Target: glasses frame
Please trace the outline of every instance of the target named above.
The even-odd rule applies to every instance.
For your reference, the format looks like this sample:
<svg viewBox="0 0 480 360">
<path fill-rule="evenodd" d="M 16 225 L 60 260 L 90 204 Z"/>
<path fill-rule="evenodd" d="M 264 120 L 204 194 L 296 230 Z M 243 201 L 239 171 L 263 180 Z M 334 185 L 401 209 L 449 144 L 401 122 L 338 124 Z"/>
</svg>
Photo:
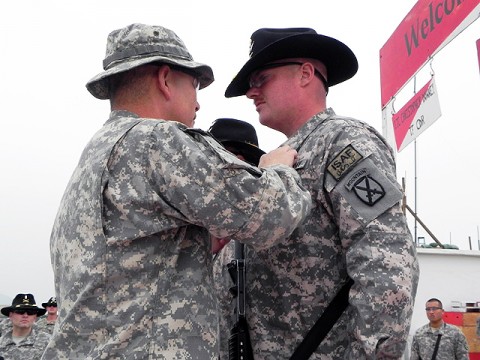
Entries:
<svg viewBox="0 0 480 360">
<path fill-rule="evenodd" d="M 290 62 L 286 62 L 272 63 L 266 64 L 256 69 L 255 68 L 255 72 L 260 72 L 264 70 L 271 69 L 284 66 L 295 65 L 299 65 L 301 66 L 305 64 L 305 62 L 288 61 Z M 327 95 L 329 90 L 329 89 L 327 81 L 325 77 L 314 67 L 314 74 L 320 79 L 324 86 L 326 93 Z M 249 88 L 260 88 L 265 82 L 264 80 L 259 82 L 260 81 L 253 81 L 250 77 L 249 82 Z"/>
<path fill-rule="evenodd" d="M 200 86 L 201 84 L 200 79 L 197 73 L 193 70 L 179 66 L 174 65 L 167 63 L 158 63 L 158 65 L 165 65 L 169 66 L 172 70 L 176 71 L 181 72 L 190 76 L 193 77 L 193 85 L 196 91 L 200 90 Z"/>
</svg>

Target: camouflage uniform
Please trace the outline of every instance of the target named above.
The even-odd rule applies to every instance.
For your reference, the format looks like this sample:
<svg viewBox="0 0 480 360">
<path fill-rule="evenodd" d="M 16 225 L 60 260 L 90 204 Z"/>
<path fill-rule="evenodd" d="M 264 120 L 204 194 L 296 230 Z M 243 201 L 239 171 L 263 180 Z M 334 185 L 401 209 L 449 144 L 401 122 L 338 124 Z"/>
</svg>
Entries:
<svg viewBox="0 0 480 360">
<path fill-rule="evenodd" d="M 412 342 L 410 360 L 420 360 L 418 359 L 430 360 L 432 357 L 437 339 L 437 334 L 442 334 L 436 358 L 436 360 L 468 360 L 469 357 L 467 340 L 461 330 L 457 327 L 450 324 L 444 323 L 442 327 L 437 330 L 433 330 L 428 323 L 421 327 L 416 331 Z"/>
<path fill-rule="evenodd" d="M 12 338 L 12 330 L 7 332 L 0 337 L 0 356 L 3 356 L 5 360 L 38 360 L 41 358 L 42 354 L 46 347 L 50 338 L 49 334 L 42 331 L 32 328 L 31 333 L 17 345 Z"/>
<path fill-rule="evenodd" d="M 59 312 L 56 328 L 43 359 L 216 359 L 218 355 L 217 329 L 217 304 L 213 286 L 212 258 L 209 232 L 220 238 L 233 236 L 259 249 L 268 248 L 289 235 L 304 218 L 311 205 L 309 193 L 300 186 L 298 174 L 288 166 L 280 165 L 261 170 L 239 160 L 203 131 L 190 129 L 177 122 L 141 118 L 127 111 L 112 111 L 110 118 L 88 144 L 70 181 L 60 205 L 51 236 L 51 250 Z"/>
<path fill-rule="evenodd" d="M 6 332 L 11 330 L 12 328 L 12 324 L 10 318 L 6 317 L 0 319 L 0 336 L 1 336 Z"/>
<path fill-rule="evenodd" d="M 401 207 L 402 191 L 396 180 L 394 159 L 391 149 L 376 130 L 366 124 L 353 119 L 336 116 L 331 108 L 313 117 L 286 142 L 298 151 L 297 169 L 305 187 L 309 189 L 314 203 L 312 211 L 302 225 L 289 237 L 276 247 L 254 251 L 250 246 L 246 245 L 247 319 L 249 324 L 255 359 L 270 360 L 288 359 L 349 276 L 355 281 L 349 295 L 350 305 L 310 359 L 399 359 L 403 353 L 409 331 L 419 274 L 415 248 Z M 230 262 L 233 245 L 229 246 L 221 255 L 215 268 L 222 312 L 220 336 L 223 360 L 227 358 L 227 340 L 233 317 L 227 289 L 232 286 L 224 264 Z"/>
<path fill-rule="evenodd" d="M 37 321 L 34 326 L 38 329 L 39 329 L 50 334 L 52 334 L 54 329 L 55 321 L 48 321 L 46 316 L 37 320 Z"/>
</svg>

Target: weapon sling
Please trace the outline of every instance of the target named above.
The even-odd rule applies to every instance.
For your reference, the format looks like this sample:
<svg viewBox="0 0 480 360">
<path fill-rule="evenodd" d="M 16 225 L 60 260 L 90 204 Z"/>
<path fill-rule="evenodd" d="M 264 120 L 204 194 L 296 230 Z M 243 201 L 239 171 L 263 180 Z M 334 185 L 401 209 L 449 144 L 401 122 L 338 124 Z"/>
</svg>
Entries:
<svg viewBox="0 0 480 360">
<path fill-rule="evenodd" d="M 307 360 L 316 349 L 337 321 L 348 305 L 348 297 L 349 291 L 353 283 L 353 279 L 349 278 L 343 286 L 307 334 L 290 358 L 290 360 Z"/>
<path fill-rule="evenodd" d="M 432 360 L 435 360 L 437 355 L 438 350 L 440 341 L 441 339 L 442 334 L 438 334 L 437 339 L 434 350 L 432 357 Z"/>
</svg>

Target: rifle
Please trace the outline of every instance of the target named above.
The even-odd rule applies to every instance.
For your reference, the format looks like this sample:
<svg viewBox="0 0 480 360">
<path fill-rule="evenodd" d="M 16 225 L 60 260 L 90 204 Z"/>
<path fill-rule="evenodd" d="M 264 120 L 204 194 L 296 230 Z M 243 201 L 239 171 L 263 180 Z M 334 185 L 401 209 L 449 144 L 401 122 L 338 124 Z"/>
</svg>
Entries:
<svg viewBox="0 0 480 360">
<path fill-rule="evenodd" d="M 227 266 L 230 275 L 235 285 L 230 290 L 234 296 L 236 301 L 234 312 L 236 318 L 235 324 L 231 330 L 228 343 L 229 345 L 229 360 L 253 360 L 253 354 L 245 312 L 245 297 L 246 293 L 245 288 L 245 264 L 244 245 L 236 240 L 235 243 L 235 258 Z"/>
</svg>

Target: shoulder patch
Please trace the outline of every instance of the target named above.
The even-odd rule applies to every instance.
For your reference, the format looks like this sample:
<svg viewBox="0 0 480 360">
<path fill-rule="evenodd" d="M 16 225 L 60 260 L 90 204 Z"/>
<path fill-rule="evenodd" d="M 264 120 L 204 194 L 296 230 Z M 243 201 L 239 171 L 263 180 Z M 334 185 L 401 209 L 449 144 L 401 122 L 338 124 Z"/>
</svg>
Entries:
<svg viewBox="0 0 480 360">
<path fill-rule="evenodd" d="M 350 144 L 343 149 L 328 165 L 327 170 L 337 181 L 346 173 L 356 164 L 364 157 Z"/>
<path fill-rule="evenodd" d="M 365 175 L 367 176 L 363 176 L 355 183 L 354 188 L 355 193 L 360 200 L 366 204 L 370 206 L 374 205 L 385 196 L 385 190 L 379 182 L 369 175 Z"/>
<path fill-rule="evenodd" d="M 362 164 L 351 171 L 338 182 L 336 188 L 339 193 L 351 207 L 360 217 L 363 223 L 367 224 L 377 217 L 402 200 L 403 194 L 397 182 L 389 178 L 376 166 L 371 159 L 365 158 L 362 162 Z"/>
</svg>

